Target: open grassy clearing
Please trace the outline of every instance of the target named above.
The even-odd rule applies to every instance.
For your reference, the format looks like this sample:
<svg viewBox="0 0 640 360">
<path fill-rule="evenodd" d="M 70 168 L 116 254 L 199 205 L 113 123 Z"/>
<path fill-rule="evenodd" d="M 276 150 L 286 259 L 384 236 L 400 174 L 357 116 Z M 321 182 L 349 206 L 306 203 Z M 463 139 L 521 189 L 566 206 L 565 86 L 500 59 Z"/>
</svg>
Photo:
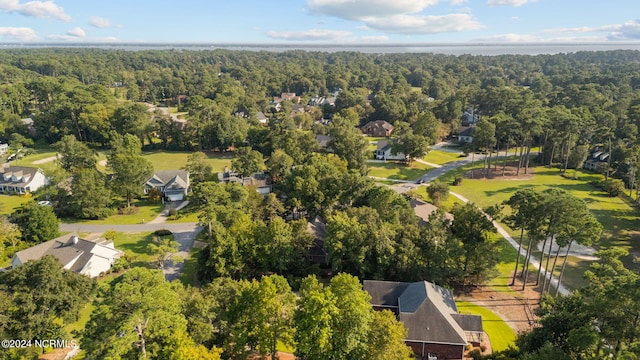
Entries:
<svg viewBox="0 0 640 360">
<path fill-rule="evenodd" d="M 179 152 L 157 151 L 153 151 L 151 152 L 144 152 L 143 156 L 153 164 L 155 170 L 168 170 L 179 169 L 185 166 L 187 161 L 188 156 L 194 152 Z M 223 171 L 225 166 L 231 166 L 231 160 L 234 154 L 229 152 L 230 153 L 218 154 L 219 153 L 212 154 L 208 154 L 208 163 L 212 166 L 213 172 L 219 172 Z"/>
<path fill-rule="evenodd" d="M 460 314 L 469 314 L 482 316 L 482 322 L 483 328 L 489 337 L 493 351 L 501 351 L 506 349 L 513 344 L 516 338 L 516 334 L 514 330 L 496 314 L 490 310 L 486 308 L 470 302 L 462 301 L 455 301 Z"/>
<path fill-rule="evenodd" d="M 32 200 L 32 196 L 6 195 L 0 195 L 0 215 L 7 215 L 13 213 L 14 209 L 27 202 Z"/>
<path fill-rule="evenodd" d="M 432 150 L 427 153 L 424 157 L 423 155 L 422 160 L 432 163 L 442 165 L 450 162 L 459 161 L 465 158 L 460 154 L 449 152 L 438 150 Z"/>
<path fill-rule="evenodd" d="M 185 261 L 182 270 L 180 274 L 179 280 L 183 285 L 188 286 L 199 286 L 196 280 L 196 276 L 198 263 L 197 257 L 199 250 L 198 248 L 192 248 L 188 258 Z"/>
<path fill-rule="evenodd" d="M 595 248 L 621 247 L 629 251 L 633 255 L 624 259 L 625 264 L 630 267 L 638 267 L 633 261 L 633 256 L 640 254 L 640 243 L 632 241 L 632 237 L 640 228 L 639 212 L 619 197 L 610 197 L 604 192 L 588 182 L 602 181 L 602 175 L 590 173 L 580 172 L 577 180 L 566 178 L 561 176 L 558 169 L 542 167 L 534 167 L 534 178 L 527 180 L 487 180 L 465 179 L 460 186 L 451 186 L 451 190 L 464 196 L 482 208 L 499 203 L 507 199 L 518 190 L 528 188 L 542 190 L 553 187 L 565 190 L 575 196 L 584 200 L 594 215 L 604 226 L 604 232 L 600 242 Z M 589 266 L 591 261 L 570 258 L 568 263 L 566 272 L 563 279 L 563 283 L 570 288 L 576 288 L 585 284 L 583 273 Z M 455 175 L 471 168 L 471 165 L 446 174 L 441 180 L 450 183 Z M 517 241 L 519 237 L 519 231 L 504 226 Z M 539 259 L 539 252 L 534 252 Z"/>
<path fill-rule="evenodd" d="M 367 166 L 369 170 L 367 175 L 383 178 L 402 180 L 414 180 L 425 174 L 428 170 L 433 169 L 427 165 L 415 162 L 410 166 L 399 162 L 386 162 L 384 163 L 368 163 Z"/>
<path fill-rule="evenodd" d="M 156 218 L 160 214 L 163 209 L 164 205 L 158 202 L 151 202 L 147 200 L 134 200 L 132 204 L 138 208 L 138 210 L 135 214 L 125 215 L 116 214 L 101 220 L 90 220 L 71 218 L 60 219 L 62 222 L 69 223 L 79 223 L 85 224 L 106 225 L 129 224 L 140 224 L 144 222 L 148 222 Z"/>
</svg>

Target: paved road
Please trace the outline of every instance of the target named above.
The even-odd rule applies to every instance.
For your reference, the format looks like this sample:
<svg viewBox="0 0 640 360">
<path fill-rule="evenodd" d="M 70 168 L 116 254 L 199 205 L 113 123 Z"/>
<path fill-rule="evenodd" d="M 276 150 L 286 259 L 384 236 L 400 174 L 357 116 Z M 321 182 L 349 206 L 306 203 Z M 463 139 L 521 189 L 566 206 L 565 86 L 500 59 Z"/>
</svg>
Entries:
<svg viewBox="0 0 640 360">
<path fill-rule="evenodd" d="M 60 231 L 77 232 L 102 233 L 108 230 L 114 230 L 120 232 L 132 233 L 141 232 L 149 232 L 162 229 L 166 229 L 172 231 L 174 235 L 174 239 L 180 244 L 178 255 L 186 260 L 189 257 L 190 251 L 194 244 L 197 235 L 203 228 L 196 223 L 193 222 L 189 223 L 168 223 L 146 224 L 120 225 L 104 225 L 82 224 L 60 224 Z M 163 270 L 166 279 L 170 281 L 179 278 L 184 263 L 174 264 L 170 262 Z"/>
<path fill-rule="evenodd" d="M 60 224 L 60 231 L 73 232 L 102 233 L 108 230 L 114 230 L 118 232 L 127 232 L 131 233 L 140 232 L 148 232 L 162 229 L 166 229 L 175 232 L 186 231 L 184 230 L 192 229 L 197 226 L 197 222 L 192 222 L 188 223 L 170 223 L 148 224 L 114 225 L 100 225 L 76 223 L 77 224 Z"/>
</svg>

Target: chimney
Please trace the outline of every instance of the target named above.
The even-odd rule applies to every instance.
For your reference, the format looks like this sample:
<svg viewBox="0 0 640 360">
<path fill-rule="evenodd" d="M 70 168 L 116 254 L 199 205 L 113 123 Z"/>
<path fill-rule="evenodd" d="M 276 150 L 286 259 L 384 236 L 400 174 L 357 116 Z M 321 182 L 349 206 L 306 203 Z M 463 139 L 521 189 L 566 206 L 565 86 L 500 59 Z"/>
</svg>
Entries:
<svg viewBox="0 0 640 360">
<path fill-rule="evenodd" d="M 72 243 L 75 245 L 77 244 L 79 239 L 77 235 L 72 235 L 71 238 Z"/>
</svg>

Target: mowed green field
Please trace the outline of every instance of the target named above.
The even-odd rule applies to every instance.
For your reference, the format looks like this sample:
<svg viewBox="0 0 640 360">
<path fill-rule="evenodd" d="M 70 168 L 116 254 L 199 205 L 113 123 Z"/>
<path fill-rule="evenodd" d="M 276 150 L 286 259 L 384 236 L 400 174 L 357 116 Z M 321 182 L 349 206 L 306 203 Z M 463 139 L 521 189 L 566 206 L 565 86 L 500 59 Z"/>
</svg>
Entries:
<svg viewBox="0 0 640 360">
<path fill-rule="evenodd" d="M 0 215 L 7 215 L 13 213 L 14 209 L 27 202 L 32 200 L 32 198 L 28 196 L 8 195 L 0 195 Z"/>
<path fill-rule="evenodd" d="M 414 180 L 425 174 L 432 168 L 427 165 L 421 163 L 415 162 L 409 166 L 400 162 L 391 162 L 379 163 L 367 163 L 368 175 L 381 178 L 400 180 Z"/>
<path fill-rule="evenodd" d="M 535 167 L 533 171 L 533 178 L 528 180 L 502 180 L 498 179 L 488 180 L 464 179 L 460 186 L 451 186 L 451 190 L 462 195 L 482 208 L 501 203 L 520 189 L 531 188 L 541 191 L 548 188 L 555 188 L 562 189 L 585 201 L 588 207 L 594 215 L 602 224 L 604 228 L 604 233 L 599 243 L 594 246 L 596 249 L 601 248 L 618 247 L 626 249 L 632 255 L 623 259 L 627 266 L 634 268 L 639 266 L 633 262 L 633 255 L 640 254 L 640 243 L 636 240 L 640 230 L 640 212 L 632 207 L 619 197 L 610 197 L 603 191 L 588 183 L 602 180 L 602 175 L 580 172 L 577 180 L 562 177 L 557 169 L 541 167 Z M 593 261 L 570 257 L 568 262 L 567 271 L 563 279 L 563 283 L 570 288 L 576 288 L 584 285 L 585 281 L 582 276 L 584 272 Z M 452 181 L 454 175 L 470 168 L 466 167 L 446 174 L 441 180 L 448 183 Z M 519 239 L 519 231 L 505 227 L 515 239 Z"/>
<path fill-rule="evenodd" d="M 493 352 L 505 350 L 511 345 L 513 345 L 516 338 L 516 334 L 514 330 L 496 314 L 490 310 L 486 308 L 470 302 L 462 301 L 456 301 L 456 305 L 460 314 L 465 314 L 478 315 L 482 316 L 482 323 L 483 329 L 489 337 Z"/>
<path fill-rule="evenodd" d="M 462 154 L 449 152 L 438 150 L 432 150 L 427 153 L 427 155 L 423 156 L 422 159 L 427 162 L 438 164 L 442 165 L 451 162 L 458 161 L 464 159 L 464 157 Z"/>
<path fill-rule="evenodd" d="M 187 161 L 188 156 L 194 152 L 179 152 L 157 151 L 151 152 L 144 152 L 143 156 L 153 164 L 155 170 L 168 170 L 179 169 L 185 166 Z M 213 172 L 220 172 L 224 170 L 225 166 L 231 166 L 231 161 L 234 153 L 228 152 L 220 154 L 216 153 L 212 154 L 208 154 L 207 162 L 212 166 Z"/>
</svg>

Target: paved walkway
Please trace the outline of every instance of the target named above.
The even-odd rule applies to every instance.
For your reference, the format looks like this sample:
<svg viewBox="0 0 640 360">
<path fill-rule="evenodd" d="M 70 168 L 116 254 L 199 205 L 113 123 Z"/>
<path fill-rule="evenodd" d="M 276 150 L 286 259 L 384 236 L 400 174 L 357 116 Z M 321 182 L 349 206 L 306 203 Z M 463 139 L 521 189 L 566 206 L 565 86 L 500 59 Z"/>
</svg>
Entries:
<svg viewBox="0 0 640 360">
<path fill-rule="evenodd" d="M 388 186 L 397 192 L 402 193 L 416 189 L 420 186 L 426 186 L 429 182 L 433 181 L 447 172 L 467 164 L 471 162 L 471 156 L 469 156 L 462 160 L 448 163 L 443 165 L 442 167 L 431 170 L 414 182 L 403 181 L 406 183 L 405 184 Z M 501 225 L 494 221 L 492 222 L 500 235 L 504 237 L 517 251 L 518 248 L 518 244 L 507 232 Z M 552 286 L 557 287 L 558 283 L 558 279 L 549 271 L 546 278 L 550 279 Z M 530 262 L 536 269 L 540 268 L 539 260 L 532 256 Z M 558 292 L 565 295 L 570 293 L 570 290 L 561 284 Z M 469 202 L 469 200 L 463 196 L 453 192 L 449 192 L 454 196 L 464 202 Z M 474 161 L 482 160 L 484 155 L 476 155 Z M 520 253 L 522 256 L 526 256 L 526 252 L 524 249 L 520 249 Z M 392 179 L 381 179 L 384 180 L 394 180 Z"/>
<path fill-rule="evenodd" d="M 418 158 L 419 159 L 415 159 L 415 161 L 426 165 L 431 167 L 438 168 L 442 167 L 443 165 L 433 163 L 429 162 L 423 160 Z"/>
<path fill-rule="evenodd" d="M 189 201 L 182 201 L 178 203 L 170 202 L 166 203 L 164 208 L 160 214 L 154 219 L 149 222 L 149 224 L 158 224 L 165 223 L 167 220 L 169 216 L 171 209 L 179 210 L 183 208 L 189 204 Z"/>
<path fill-rule="evenodd" d="M 491 221 L 500 235 L 504 237 L 517 251 L 518 248 L 518 244 L 502 226 L 495 221 Z M 557 287 L 558 283 L 558 279 L 553 275 L 551 271 L 546 274 L 546 278 L 550 280 L 553 287 Z M 530 262 L 536 269 L 540 269 L 540 262 L 535 257 L 531 256 Z M 454 192 L 450 192 L 450 194 L 456 197 L 466 203 L 470 201 L 467 198 L 461 195 Z M 560 284 L 559 293 L 567 296 L 570 292 L 564 285 Z M 520 253 L 524 258 L 526 255 L 526 249 L 520 249 Z"/>
</svg>

